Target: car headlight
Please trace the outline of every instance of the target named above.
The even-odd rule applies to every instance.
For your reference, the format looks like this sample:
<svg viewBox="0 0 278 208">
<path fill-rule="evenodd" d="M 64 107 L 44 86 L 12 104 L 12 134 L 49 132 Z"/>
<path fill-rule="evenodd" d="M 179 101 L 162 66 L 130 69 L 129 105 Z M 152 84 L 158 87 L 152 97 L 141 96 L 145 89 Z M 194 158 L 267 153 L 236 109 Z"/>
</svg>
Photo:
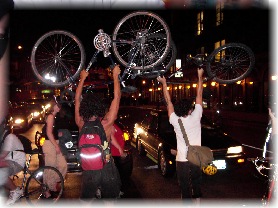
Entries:
<svg viewBox="0 0 278 208">
<path fill-rule="evenodd" d="M 232 147 L 229 147 L 227 151 L 227 154 L 235 154 L 243 152 L 243 150 L 242 146 L 236 146 Z"/>
<path fill-rule="evenodd" d="M 24 122 L 24 119 L 23 119 L 17 118 L 19 119 L 15 119 L 14 123 L 16 124 L 20 124 Z"/>
<path fill-rule="evenodd" d="M 33 115 L 35 117 L 39 116 L 40 114 L 40 112 L 34 112 Z"/>
</svg>

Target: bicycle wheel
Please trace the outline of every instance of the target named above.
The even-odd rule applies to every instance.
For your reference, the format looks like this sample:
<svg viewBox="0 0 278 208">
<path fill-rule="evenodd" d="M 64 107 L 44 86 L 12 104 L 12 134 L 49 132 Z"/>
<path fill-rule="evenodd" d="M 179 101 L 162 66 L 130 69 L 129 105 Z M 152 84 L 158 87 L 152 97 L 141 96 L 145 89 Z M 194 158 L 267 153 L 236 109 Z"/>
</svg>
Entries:
<svg viewBox="0 0 278 208">
<path fill-rule="evenodd" d="M 255 63 L 255 57 L 251 49 L 244 44 L 236 43 L 230 43 L 222 46 L 214 50 L 210 55 L 207 60 L 206 71 L 207 69 L 208 76 L 217 82 L 225 84 L 230 84 L 243 79 L 246 78 L 253 68 Z"/>
<path fill-rule="evenodd" d="M 120 21 L 115 28 L 112 38 L 112 49 L 117 59 L 120 63 L 126 67 L 130 67 L 135 70 L 146 70 L 157 66 L 163 62 L 167 55 L 169 50 L 171 37 L 170 32 L 168 26 L 162 18 L 154 13 L 142 11 L 138 11 L 129 14 L 120 20 Z M 164 34 L 166 38 L 148 38 L 148 36 L 153 35 L 158 33 Z"/>
<path fill-rule="evenodd" d="M 31 63 L 33 71 L 35 75 L 39 80 L 48 85 L 55 87 L 61 87 L 73 82 L 78 76 L 80 71 L 82 70 L 85 62 L 85 53 L 84 48 L 80 40 L 76 36 L 69 32 L 65 31 L 61 31 L 55 30 L 56 31 L 51 31 L 43 35 L 35 44 L 32 50 L 31 57 Z"/>
<path fill-rule="evenodd" d="M 166 73 L 173 65 L 176 59 L 177 51 L 175 43 L 172 40 L 171 43 L 170 49 L 165 59 L 160 65 L 148 70 L 142 71 L 140 75 L 139 76 L 143 78 L 147 78 L 150 79 L 158 77 L 158 76 Z"/>
<path fill-rule="evenodd" d="M 48 166 L 44 166 L 42 167 L 41 167 L 31 174 L 27 181 L 25 189 L 25 196 L 28 203 L 33 205 L 36 204 L 41 204 L 45 202 L 42 200 L 44 197 L 44 193 L 47 191 L 57 191 L 52 189 L 51 188 L 46 182 L 45 183 L 47 177 L 50 177 L 59 183 L 60 185 L 58 192 L 55 192 L 55 196 L 51 200 L 47 200 L 48 203 L 54 203 L 58 201 L 60 199 L 64 189 L 64 181 L 63 177 L 59 171 L 56 168 Z M 56 185 L 55 188 L 56 190 Z"/>
</svg>

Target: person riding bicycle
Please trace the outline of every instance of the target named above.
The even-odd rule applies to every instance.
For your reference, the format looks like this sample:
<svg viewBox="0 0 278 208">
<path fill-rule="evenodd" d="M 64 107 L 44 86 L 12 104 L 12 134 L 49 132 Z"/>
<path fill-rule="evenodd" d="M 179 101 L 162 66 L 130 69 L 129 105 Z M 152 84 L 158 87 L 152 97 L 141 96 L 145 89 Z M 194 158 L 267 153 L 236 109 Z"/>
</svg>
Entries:
<svg viewBox="0 0 278 208">
<path fill-rule="evenodd" d="M 0 125 L 0 146 L 1 150 L 0 155 L 0 176 L 1 174 L 0 182 L 0 186 L 4 185 L 3 186 L 10 191 L 9 197 L 5 205 L 11 205 L 15 203 L 23 194 L 23 190 L 18 187 L 14 184 L 12 180 L 9 176 L 13 176 L 22 171 L 25 165 L 26 158 L 23 146 L 21 142 L 16 135 L 12 133 L 10 128 L 7 127 L 7 123 L 6 118 Z"/>
</svg>

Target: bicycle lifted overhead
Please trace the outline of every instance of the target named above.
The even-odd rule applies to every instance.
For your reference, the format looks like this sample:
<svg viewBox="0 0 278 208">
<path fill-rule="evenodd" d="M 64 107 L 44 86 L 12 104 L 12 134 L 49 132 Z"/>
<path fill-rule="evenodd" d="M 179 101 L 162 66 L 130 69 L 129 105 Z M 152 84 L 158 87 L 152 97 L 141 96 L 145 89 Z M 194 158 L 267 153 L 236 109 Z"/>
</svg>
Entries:
<svg viewBox="0 0 278 208">
<path fill-rule="evenodd" d="M 112 65 L 115 65 L 110 52 L 111 47 L 117 59 L 125 68 L 122 74 L 119 78 L 125 92 L 135 92 L 137 87 L 131 86 L 126 86 L 124 81 L 138 77 L 153 78 L 166 73 L 173 64 L 176 57 L 176 49 L 174 43 L 171 39 L 171 35 L 168 26 L 160 16 L 150 12 L 139 11 L 128 14 L 120 20 L 115 28 L 112 36 L 107 35 L 101 29 L 94 39 L 94 45 L 97 50 L 86 68 L 87 72 L 97 60 L 97 55 L 102 51 L 104 56 L 110 58 Z M 65 31 L 51 31 L 42 36 L 36 43 L 33 48 L 31 56 L 32 69 L 39 80 L 51 86 L 58 87 L 62 87 L 68 85 L 74 85 L 74 81 L 79 75 L 80 71 L 84 68 L 85 58 L 84 48 L 81 42 L 76 36 L 69 32 Z M 219 83 L 228 84 L 244 79 L 251 71 L 255 63 L 255 58 L 251 49 L 246 45 L 239 43 L 229 43 L 214 50 L 208 57 L 203 54 L 199 54 L 193 58 L 188 56 L 188 60 L 194 62 L 198 67 L 205 66 L 208 76 L 207 80 L 211 79 Z"/>
<path fill-rule="evenodd" d="M 133 79 L 144 71 L 149 70 L 163 63 L 170 49 L 171 36 L 168 26 L 163 19 L 154 13 L 142 11 L 138 11 L 129 14 L 120 20 L 115 28 L 112 36 L 107 35 L 103 30 L 99 30 L 94 39 L 94 45 L 97 50 L 86 68 L 88 72 L 90 68 L 97 60 L 97 57 L 100 52 L 103 52 L 104 57 L 108 57 L 113 65 L 115 65 L 110 52 L 111 47 L 116 58 L 125 68 L 122 74 L 119 78 L 124 90 L 131 93 L 137 89 L 132 86 L 125 86 L 125 81 L 130 78 Z M 62 87 L 74 83 L 74 81 L 79 75 L 80 71 L 84 68 L 85 60 L 85 50 L 80 40 L 73 34 L 69 32 L 60 30 L 56 30 L 47 33 L 40 38 L 36 43 L 33 48 L 31 56 L 31 62 L 32 68 L 37 78 L 46 84 L 55 87 Z"/>
<path fill-rule="evenodd" d="M 194 63 L 198 67 L 202 67 L 206 70 L 208 77 L 205 78 L 205 81 L 212 80 L 221 84 L 231 84 L 238 81 L 242 80 L 248 76 L 252 70 L 255 64 L 255 57 L 253 51 L 249 47 L 244 44 L 240 43 L 228 43 L 216 49 L 208 56 L 205 54 L 197 54 L 195 57 L 187 56 L 187 63 Z M 181 67 L 179 70 L 169 76 L 168 79 L 175 75 L 175 73 L 179 72 L 183 70 Z"/>
</svg>

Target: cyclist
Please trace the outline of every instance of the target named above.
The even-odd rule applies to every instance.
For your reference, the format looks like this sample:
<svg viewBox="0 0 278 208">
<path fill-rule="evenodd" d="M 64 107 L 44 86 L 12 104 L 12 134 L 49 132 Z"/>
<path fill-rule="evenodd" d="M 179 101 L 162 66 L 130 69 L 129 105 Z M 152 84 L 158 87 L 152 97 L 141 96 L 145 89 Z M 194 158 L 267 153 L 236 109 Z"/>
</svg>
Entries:
<svg viewBox="0 0 278 208">
<path fill-rule="evenodd" d="M 61 106 L 60 104 L 53 100 L 52 102 L 51 100 L 51 105 L 50 114 L 47 115 L 46 120 L 45 126 L 44 126 L 42 131 L 45 136 L 46 134 L 46 139 L 42 147 L 45 159 L 45 165 L 47 166 L 51 166 L 58 169 L 64 178 L 65 178 L 67 171 L 67 163 L 65 157 L 62 153 L 59 144 L 59 139 L 58 132 L 55 126 L 55 118 L 57 114 L 60 110 Z M 43 179 L 46 180 L 49 187 L 52 192 L 53 190 L 53 194 L 58 191 L 59 191 L 59 179 L 55 178 L 51 173 L 48 173 L 44 175 L 47 176 Z M 51 193 L 49 192 L 45 192 L 45 198 L 51 198 Z"/>
<path fill-rule="evenodd" d="M 103 198 L 115 198 L 119 197 L 120 191 L 120 187 L 121 183 L 118 171 L 112 159 L 102 169 L 98 170 L 83 170 L 82 181 L 81 200 L 89 200 L 94 198 L 96 192 L 99 186 L 101 186 L 102 190 L 101 189 Z M 90 93 L 85 94 L 81 100 L 82 91 L 85 80 L 89 73 L 82 69 L 80 76 L 80 80 L 78 86 L 76 90 L 75 99 L 75 121 L 80 131 L 83 126 L 92 121 L 97 121 L 97 119 L 105 113 L 105 105 L 92 94 Z M 117 117 L 121 97 L 120 84 L 118 77 L 120 73 L 120 69 L 118 65 L 116 65 L 113 70 L 114 92 L 114 97 L 112 101 L 108 111 L 102 119 L 100 124 L 102 124 L 108 141 L 110 140 L 113 128 L 113 125 Z"/>
<path fill-rule="evenodd" d="M 183 135 L 178 122 L 178 119 L 181 119 L 188 137 L 190 144 L 195 145 L 201 145 L 201 125 L 200 121 L 202 116 L 202 104 L 203 82 L 202 78 L 204 71 L 202 68 L 198 70 L 198 83 L 197 94 L 195 108 L 193 111 L 192 101 L 188 100 L 181 100 L 174 105 L 171 100 L 170 95 L 167 89 L 167 85 L 165 77 L 158 77 L 157 79 L 161 84 L 162 82 L 164 97 L 167 107 L 169 119 L 174 128 L 176 133 L 177 145 L 176 165 L 177 169 L 177 175 L 179 183 L 182 193 L 182 200 L 188 200 L 188 203 L 196 202 L 198 205 L 200 202 L 201 192 L 200 188 L 201 178 L 201 171 L 199 167 L 189 162 L 188 161 L 186 156 L 187 148 L 186 144 L 184 140 Z M 194 199 L 196 200 L 189 200 Z"/>
<path fill-rule="evenodd" d="M 15 203 L 21 196 L 23 194 L 23 190 L 18 187 L 14 184 L 12 180 L 9 176 L 11 176 L 15 175 L 21 171 L 22 171 L 24 166 L 25 166 L 26 157 L 25 155 L 23 146 L 21 142 L 15 134 L 11 133 L 10 129 L 7 126 L 6 119 L 1 123 L 0 128 L 0 138 L 1 140 L 0 145 L 1 149 L 0 156 L 0 171 L 1 179 L 0 185 L 4 185 L 4 187 L 10 191 L 9 197 L 6 203 L 7 205 L 11 205 Z"/>
</svg>

